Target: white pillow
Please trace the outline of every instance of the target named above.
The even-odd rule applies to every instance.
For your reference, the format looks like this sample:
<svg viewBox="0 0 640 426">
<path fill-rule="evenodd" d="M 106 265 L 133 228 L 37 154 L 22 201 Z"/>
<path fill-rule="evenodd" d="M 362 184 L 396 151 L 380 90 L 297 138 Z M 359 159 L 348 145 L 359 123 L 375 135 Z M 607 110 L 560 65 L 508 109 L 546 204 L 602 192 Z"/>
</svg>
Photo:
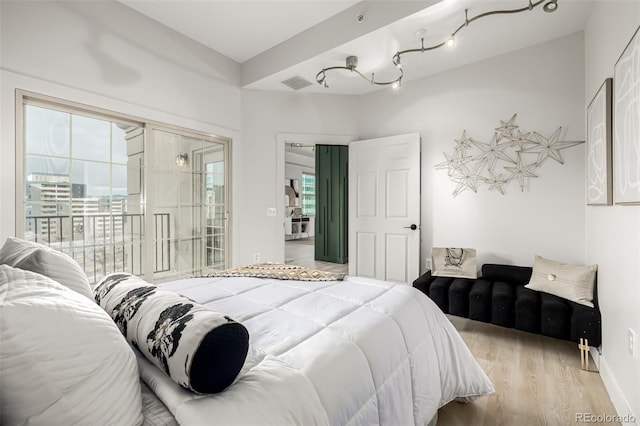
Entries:
<svg viewBox="0 0 640 426">
<path fill-rule="evenodd" d="M 549 293 L 586 306 L 594 307 L 592 301 L 597 269 L 597 265 L 582 266 L 563 263 L 543 258 L 539 256 L 535 256 L 534 264 L 531 278 L 529 283 L 525 287 L 534 290 Z"/>
<path fill-rule="evenodd" d="M 76 261 L 69 256 L 63 253 L 52 249 L 44 245 L 16 238 L 10 237 L 9 236 L 0 250 L 0 264 L 6 264 L 13 267 L 31 271 L 45 276 L 83 295 L 93 301 L 93 293 L 84 270 L 80 267 Z"/>
<path fill-rule="evenodd" d="M 7 426 L 20 424 L 41 425 L 70 425 L 74 424 L 95 425 L 139 425 L 143 422 L 139 377 L 135 354 L 109 316 L 96 303 L 42 275 L 0 264 L 0 360 L 0 424 Z"/>
</svg>

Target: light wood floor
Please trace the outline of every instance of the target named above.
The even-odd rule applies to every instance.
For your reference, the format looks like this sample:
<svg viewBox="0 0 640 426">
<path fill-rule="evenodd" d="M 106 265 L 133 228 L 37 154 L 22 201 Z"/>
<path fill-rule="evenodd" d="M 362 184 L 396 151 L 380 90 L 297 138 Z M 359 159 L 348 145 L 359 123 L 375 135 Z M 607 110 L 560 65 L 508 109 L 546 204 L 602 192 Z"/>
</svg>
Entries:
<svg viewBox="0 0 640 426">
<path fill-rule="evenodd" d="M 533 426 L 537 425 L 560 426 L 586 423 L 577 421 L 577 413 L 616 416 L 616 412 L 598 373 L 580 370 L 580 354 L 577 344 L 450 315 L 448 317 L 459 332 L 478 362 L 493 382 L 496 392 L 467 404 L 452 402 L 439 409 L 437 426 Z M 285 262 L 315 269 L 348 274 L 348 265 L 315 261 L 313 239 L 307 240 L 285 241 Z M 604 424 L 611 425 L 620 423 L 588 423 L 594 425 Z M 590 369 L 595 370 L 594 362 L 590 360 Z"/>
<path fill-rule="evenodd" d="M 348 274 L 348 264 L 341 264 L 314 260 L 314 251 L 315 249 L 313 237 L 300 239 L 285 241 L 285 263 L 306 267 L 312 269 L 344 274 Z"/>
<path fill-rule="evenodd" d="M 617 415 L 598 373 L 580 370 L 580 353 L 575 343 L 523 332 L 455 316 L 448 316 L 494 385 L 496 392 L 468 404 L 453 402 L 439 409 L 437 426 L 467 425 L 541 425 L 560 426 L 586 423 L 577 421 L 577 413 L 588 413 L 594 415 Z M 590 425 L 619 423 L 603 423 L 589 423 Z M 595 368 L 591 358 L 590 369 Z"/>
</svg>

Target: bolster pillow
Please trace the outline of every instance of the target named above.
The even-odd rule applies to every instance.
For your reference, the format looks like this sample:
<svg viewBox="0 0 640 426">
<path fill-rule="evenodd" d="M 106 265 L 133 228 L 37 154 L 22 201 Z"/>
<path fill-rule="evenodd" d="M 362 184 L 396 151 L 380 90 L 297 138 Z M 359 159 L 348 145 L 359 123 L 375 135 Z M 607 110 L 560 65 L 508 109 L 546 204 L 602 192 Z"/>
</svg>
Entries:
<svg viewBox="0 0 640 426">
<path fill-rule="evenodd" d="M 135 347 L 148 359 L 180 385 L 197 393 L 214 393 L 222 391 L 235 380 L 244 364 L 248 352 L 249 336 L 245 327 L 229 318 L 172 291 L 146 282 L 138 277 L 124 273 L 114 273 L 102 279 L 94 291 L 96 301 L 112 318 L 129 343 Z"/>
</svg>

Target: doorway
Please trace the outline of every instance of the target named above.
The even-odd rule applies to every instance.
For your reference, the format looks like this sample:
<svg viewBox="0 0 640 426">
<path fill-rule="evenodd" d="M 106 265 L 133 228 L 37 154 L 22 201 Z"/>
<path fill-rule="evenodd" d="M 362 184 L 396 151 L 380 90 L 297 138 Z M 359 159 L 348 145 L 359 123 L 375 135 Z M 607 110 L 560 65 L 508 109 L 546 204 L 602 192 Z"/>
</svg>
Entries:
<svg viewBox="0 0 640 426">
<path fill-rule="evenodd" d="M 318 135 L 310 134 L 276 134 L 277 152 L 277 187 L 281 194 L 278 200 L 282 200 L 277 209 L 277 238 L 276 245 L 278 252 L 282 254 L 282 263 L 293 264 L 319 270 L 341 273 L 346 273 L 348 269 L 348 263 L 342 264 L 315 260 L 315 241 L 314 228 L 315 214 L 310 215 L 308 210 L 304 209 L 309 203 L 303 201 L 303 193 L 307 192 L 304 187 L 302 173 L 315 176 L 315 145 L 347 145 L 351 141 L 356 140 L 355 136 Z M 301 219 L 308 218 L 305 224 L 302 220 L 294 224 L 292 215 L 300 214 Z M 290 196 L 285 196 L 284 187 L 291 186 Z M 300 175 L 299 182 L 295 182 L 296 178 L 293 174 L 296 169 Z M 301 150 L 310 160 L 300 159 Z M 287 153 L 290 152 L 299 153 L 298 157 Z M 298 206 L 295 201 L 295 193 L 298 194 Z M 289 162 L 287 157 L 295 159 Z M 305 163 L 303 168 L 300 163 Z"/>
</svg>

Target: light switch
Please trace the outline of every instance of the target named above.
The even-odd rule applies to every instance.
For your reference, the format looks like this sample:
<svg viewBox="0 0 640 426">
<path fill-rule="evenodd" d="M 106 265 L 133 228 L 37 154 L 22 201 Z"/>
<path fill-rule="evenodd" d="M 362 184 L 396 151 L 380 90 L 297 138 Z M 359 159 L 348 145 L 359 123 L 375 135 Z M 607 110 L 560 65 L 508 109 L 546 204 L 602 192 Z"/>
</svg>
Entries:
<svg viewBox="0 0 640 426">
<path fill-rule="evenodd" d="M 271 207 L 267 208 L 267 216 L 271 217 L 275 217 L 276 215 L 276 208 L 274 207 Z"/>
</svg>

